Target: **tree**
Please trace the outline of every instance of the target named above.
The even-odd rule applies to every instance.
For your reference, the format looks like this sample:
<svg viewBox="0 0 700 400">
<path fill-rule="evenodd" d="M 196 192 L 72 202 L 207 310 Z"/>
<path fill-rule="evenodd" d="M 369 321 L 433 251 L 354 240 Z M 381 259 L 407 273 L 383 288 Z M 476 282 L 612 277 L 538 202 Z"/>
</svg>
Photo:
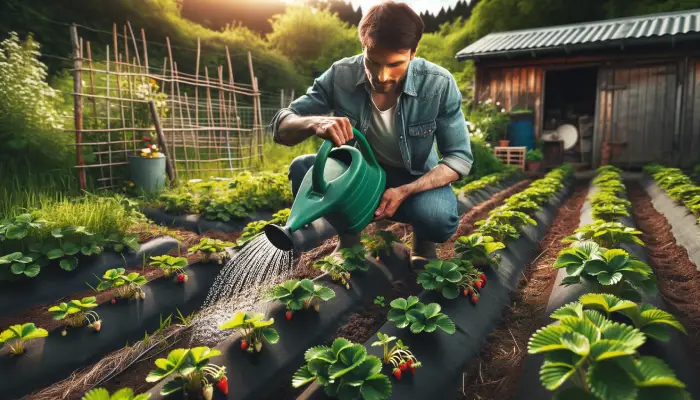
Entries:
<svg viewBox="0 0 700 400">
<path fill-rule="evenodd" d="M 275 15 L 271 21 L 273 30 L 267 37 L 270 47 L 278 51 L 287 57 L 303 75 L 315 77 L 330 67 L 333 62 L 339 59 L 357 54 L 362 50 L 358 37 L 356 28 L 352 27 L 347 23 L 340 20 L 336 14 L 324 9 L 314 9 L 307 7 L 295 6 L 287 9 L 285 13 L 279 15 Z"/>
</svg>

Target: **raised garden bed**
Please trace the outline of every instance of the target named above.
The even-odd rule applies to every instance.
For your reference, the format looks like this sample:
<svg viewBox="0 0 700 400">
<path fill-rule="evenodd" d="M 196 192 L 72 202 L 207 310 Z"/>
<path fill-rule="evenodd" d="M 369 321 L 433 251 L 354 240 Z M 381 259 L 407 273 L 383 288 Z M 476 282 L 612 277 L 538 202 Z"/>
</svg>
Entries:
<svg viewBox="0 0 700 400">
<path fill-rule="evenodd" d="M 130 267 L 140 265 L 151 256 L 163 255 L 176 248 L 181 244 L 171 237 L 160 237 L 143 244 L 138 251 L 121 254 L 111 251 L 106 251 L 85 261 L 73 271 L 65 271 L 56 266 L 52 268 L 44 268 L 43 272 L 35 278 L 17 282 L 0 282 L 0 317 L 12 314 L 32 306 L 56 302 L 60 299 L 75 293 L 90 290 L 86 283 L 94 283 L 96 280 L 95 276 L 100 276 L 109 269 L 120 267 Z"/>
<path fill-rule="evenodd" d="M 670 339 L 667 343 L 648 338 L 646 343 L 639 350 L 642 355 L 650 355 L 662 358 L 675 373 L 678 379 L 687 385 L 686 390 L 695 396 L 698 395 L 698 385 L 694 378 L 695 372 L 694 368 L 687 368 L 693 364 L 684 348 L 682 335 L 674 329 L 668 329 Z M 516 399 L 552 399 L 555 393 L 547 390 L 540 381 L 540 369 L 545 358 L 542 354 L 528 356 L 525 360 L 517 386 Z M 575 302 L 584 294 L 589 293 L 591 289 L 581 285 L 571 285 L 565 286 L 560 284 L 569 276 L 566 268 L 560 268 L 558 273 L 544 313 L 548 316 L 556 310 L 570 303 Z M 594 209 L 590 200 L 599 190 L 598 185 L 592 183 L 589 192 L 589 198 L 581 209 L 580 227 L 584 227 L 594 222 Z M 644 263 L 648 261 L 645 248 L 636 243 L 624 243 L 619 245 L 615 245 L 610 248 L 624 250 Z M 617 210 L 618 216 L 607 221 L 616 221 L 629 228 L 634 228 L 635 224 L 631 216 L 622 214 L 629 214 L 629 207 L 624 206 L 625 211 Z M 643 294 L 640 303 L 649 304 L 666 311 L 667 307 L 660 296 Z M 625 192 L 617 193 L 618 198 L 626 200 Z M 567 383 L 563 388 L 569 388 L 571 383 Z M 545 323 L 552 323 L 551 319 Z"/>
<path fill-rule="evenodd" d="M 0 393 L 10 398 L 21 397 L 40 387 L 47 386 L 64 378 L 72 371 L 96 361 L 106 354 L 123 347 L 125 343 L 133 342 L 143 339 L 144 333 L 151 332 L 159 328 L 161 321 L 171 315 L 178 316 L 178 312 L 185 316 L 197 310 L 203 302 L 220 269 L 218 264 L 204 264 L 198 263 L 186 267 L 188 282 L 180 285 L 174 278 L 162 278 L 151 281 L 142 286 L 145 296 L 144 300 L 120 300 L 114 305 L 107 303 L 100 305 L 94 309 L 102 321 L 102 329 L 98 332 L 86 327 L 76 328 L 68 328 L 66 337 L 61 335 L 62 328 L 55 329 L 43 340 L 28 342 L 26 353 L 18 357 L 0 357 Z"/>
<path fill-rule="evenodd" d="M 670 198 L 666 192 L 652 178 L 644 177 L 639 181 L 649 196 L 655 208 L 664 215 L 671 226 L 672 230 L 677 242 L 686 249 L 690 258 L 694 263 L 700 272 L 700 226 L 698 223 L 698 217 L 689 210 L 685 205 L 681 204 Z"/>
<path fill-rule="evenodd" d="M 164 226 L 179 227 L 201 234 L 208 231 L 219 231 L 227 233 L 241 232 L 248 223 L 259 220 L 269 220 L 272 216 L 272 212 L 262 211 L 256 212 L 247 217 L 232 220 L 228 222 L 209 220 L 204 219 L 200 214 L 184 214 L 180 215 L 176 214 L 168 213 L 160 209 L 151 207 L 144 207 L 141 210 L 144 215 L 158 224 Z"/>
<path fill-rule="evenodd" d="M 432 333 L 422 333 L 415 335 L 409 332 L 408 328 L 398 329 L 394 322 L 388 322 L 380 329 L 381 333 L 401 339 L 422 364 L 415 376 L 405 373 L 399 383 L 392 378 L 392 389 L 391 398 L 443 398 L 448 395 L 462 368 L 473 357 L 477 354 L 481 344 L 498 320 L 503 306 L 508 303 L 509 293 L 514 287 L 520 275 L 520 271 L 528 259 L 533 258 L 536 247 L 533 238 L 537 240 L 547 229 L 553 218 L 553 212 L 570 193 L 571 185 L 569 181 L 564 189 L 532 216 L 538 226 L 526 226 L 520 231 L 521 236 L 499 252 L 502 257 L 497 271 L 487 270 L 488 286 L 481 291 L 479 303 L 476 307 L 469 304 L 467 299 L 461 296 L 450 301 L 433 291 L 423 291 L 418 297 L 422 303 L 439 303 L 442 307 L 441 312 L 447 315 L 455 323 L 456 331 L 452 334 L 445 334 L 439 330 Z M 314 383 L 299 397 L 305 399 L 326 398 L 324 390 Z M 382 357 L 382 347 L 371 346 L 378 339 L 374 336 L 363 344 L 369 355 Z M 385 375 L 391 375 L 391 369 L 384 367 Z"/>
</svg>

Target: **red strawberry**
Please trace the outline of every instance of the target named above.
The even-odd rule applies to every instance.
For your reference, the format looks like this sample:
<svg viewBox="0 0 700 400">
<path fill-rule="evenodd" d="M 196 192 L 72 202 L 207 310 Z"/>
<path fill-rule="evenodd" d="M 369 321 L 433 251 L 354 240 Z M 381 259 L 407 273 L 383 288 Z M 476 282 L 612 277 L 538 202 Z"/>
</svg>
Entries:
<svg viewBox="0 0 700 400">
<path fill-rule="evenodd" d="M 179 274 L 177 278 L 178 282 L 183 282 L 184 280 L 184 276 L 183 274 Z"/>
<path fill-rule="evenodd" d="M 407 368 L 408 367 L 407 364 L 402 362 L 402 363 L 399 364 L 399 368 L 401 371 L 405 371 Z"/>
<path fill-rule="evenodd" d="M 414 375 L 415 375 L 415 372 L 416 368 L 414 367 L 410 367 L 411 374 Z"/>
<path fill-rule="evenodd" d="M 407 366 L 410 367 L 411 367 L 413 363 L 411 362 L 413 361 L 409 359 L 406 363 Z"/>
<path fill-rule="evenodd" d="M 246 350 L 248 347 L 248 343 L 245 339 L 241 341 L 241 348 L 242 350 Z"/>
<path fill-rule="evenodd" d="M 487 278 L 486 276 L 483 272 L 480 276 L 480 278 L 485 284 L 487 280 Z"/>
<path fill-rule="evenodd" d="M 475 284 L 475 285 L 477 289 L 481 289 L 483 286 L 482 282 L 481 280 L 477 280 Z"/>
<path fill-rule="evenodd" d="M 465 289 L 463 290 L 463 294 L 466 298 L 469 294 L 469 290 L 468 289 Z"/>
<path fill-rule="evenodd" d="M 478 303 L 479 299 L 479 297 L 475 294 L 471 296 L 471 301 L 475 306 Z"/>
<path fill-rule="evenodd" d="M 114 305 L 118 302 L 117 301 L 114 297 L 111 301 L 111 304 Z"/>
<path fill-rule="evenodd" d="M 396 367 L 393 371 L 393 375 L 397 381 L 401 379 L 401 370 L 397 368 Z"/>
<path fill-rule="evenodd" d="M 287 311 L 285 315 L 285 316 L 287 320 L 291 320 L 292 318 L 292 313 L 291 311 Z"/>
<path fill-rule="evenodd" d="M 216 385 L 217 389 L 221 391 L 224 394 L 228 394 L 229 389 L 228 386 L 228 381 L 226 376 L 223 376 L 217 383 Z"/>
</svg>

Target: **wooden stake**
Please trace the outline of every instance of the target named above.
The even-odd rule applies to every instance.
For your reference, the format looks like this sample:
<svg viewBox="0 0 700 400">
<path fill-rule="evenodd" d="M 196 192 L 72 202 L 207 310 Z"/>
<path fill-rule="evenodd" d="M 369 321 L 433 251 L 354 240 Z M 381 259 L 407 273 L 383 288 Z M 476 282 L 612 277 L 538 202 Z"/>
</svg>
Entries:
<svg viewBox="0 0 700 400">
<path fill-rule="evenodd" d="M 154 123 L 159 142 L 161 144 L 161 148 L 166 158 L 166 172 L 171 182 L 174 182 L 176 178 L 173 169 L 171 158 L 168 151 L 167 147 L 167 143 L 163 134 L 157 110 L 155 104 L 152 100 L 149 100 L 149 107 Z"/>
<path fill-rule="evenodd" d="M 76 159 L 79 177 L 79 182 L 81 190 L 86 190 L 86 175 L 82 153 L 82 140 L 83 118 L 82 85 L 82 78 L 81 74 L 82 64 L 77 31 L 77 27 L 74 23 L 71 27 L 71 42 L 73 50 L 74 84 L 74 117 L 76 133 Z"/>
<path fill-rule="evenodd" d="M 176 76 L 174 67 L 174 63 L 169 37 L 166 36 L 166 41 L 168 52 L 168 56 L 170 61 L 171 79 L 170 89 L 171 109 L 171 121 L 172 127 L 175 127 L 175 109 L 174 94 L 175 96 L 174 83 Z M 173 139 L 171 146 L 173 156 L 175 172 L 177 175 L 177 160 L 175 144 Z"/>
<path fill-rule="evenodd" d="M 220 88 L 219 93 L 219 100 L 220 106 L 219 111 L 220 119 L 224 120 L 226 128 L 230 128 L 229 120 L 226 114 L 226 104 L 224 92 L 223 81 L 223 67 L 219 65 L 218 70 L 218 75 Z M 232 158 L 231 154 L 230 141 L 230 134 L 228 130 L 226 130 L 225 135 L 227 152 L 228 156 L 229 169 L 232 174 L 233 171 Z"/>
<path fill-rule="evenodd" d="M 149 68 L 148 58 L 147 49 L 147 44 L 146 39 L 145 32 L 143 28 L 141 28 L 141 33 L 143 45 L 144 56 L 144 60 L 145 72 L 148 75 L 150 73 Z"/>
<path fill-rule="evenodd" d="M 87 45 L 88 64 L 90 80 L 90 91 L 92 95 L 95 95 L 95 83 L 92 62 L 92 56 L 90 43 L 88 40 Z M 93 115 L 95 126 L 95 128 L 99 128 L 98 121 L 97 109 L 96 104 L 96 98 L 92 96 L 91 100 L 93 108 Z M 104 169 L 100 167 L 101 178 L 104 180 Z M 98 155 L 99 164 L 103 164 L 101 154 Z M 97 146 L 98 153 L 101 151 L 101 146 Z"/>
<path fill-rule="evenodd" d="M 182 111 L 182 105 L 181 107 L 182 100 L 180 96 L 180 87 L 179 82 L 176 86 L 178 101 L 178 109 L 180 117 L 180 125 L 182 130 L 180 131 L 183 143 L 183 147 L 185 162 L 185 171 L 188 177 L 190 176 L 189 166 L 188 151 L 188 147 L 186 141 L 184 130 L 184 119 Z M 175 62 L 173 67 L 176 75 L 178 72 L 177 63 Z M 174 114 L 175 110 L 170 111 Z M 175 160 L 176 165 L 178 160 Z"/>
</svg>

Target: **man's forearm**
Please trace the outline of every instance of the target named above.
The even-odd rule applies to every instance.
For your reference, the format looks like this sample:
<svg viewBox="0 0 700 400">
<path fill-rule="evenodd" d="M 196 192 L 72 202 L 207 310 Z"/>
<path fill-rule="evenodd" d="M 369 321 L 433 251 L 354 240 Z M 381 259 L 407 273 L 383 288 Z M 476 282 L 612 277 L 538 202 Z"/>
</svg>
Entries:
<svg viewBox="0 0 700 400">
<path fill-rule="evenodd" d="M 427 173 L 411 183 L 403 186 L 410 196 L 411 195 L 445 186 L 459 179 L 459 174 L 445 164 L 439 164 Z"/>
<path fill-rule="evenodd" d="M 293 146 L 302 142 L 308 138 L 314 135 L 314 125 L 313 118 L 309 117 L 301 116 L 295 114 L 291 114 L 282 119 L 279 125 L 277 134 L 279 143 L 288 146 Z"/>
</svg>

